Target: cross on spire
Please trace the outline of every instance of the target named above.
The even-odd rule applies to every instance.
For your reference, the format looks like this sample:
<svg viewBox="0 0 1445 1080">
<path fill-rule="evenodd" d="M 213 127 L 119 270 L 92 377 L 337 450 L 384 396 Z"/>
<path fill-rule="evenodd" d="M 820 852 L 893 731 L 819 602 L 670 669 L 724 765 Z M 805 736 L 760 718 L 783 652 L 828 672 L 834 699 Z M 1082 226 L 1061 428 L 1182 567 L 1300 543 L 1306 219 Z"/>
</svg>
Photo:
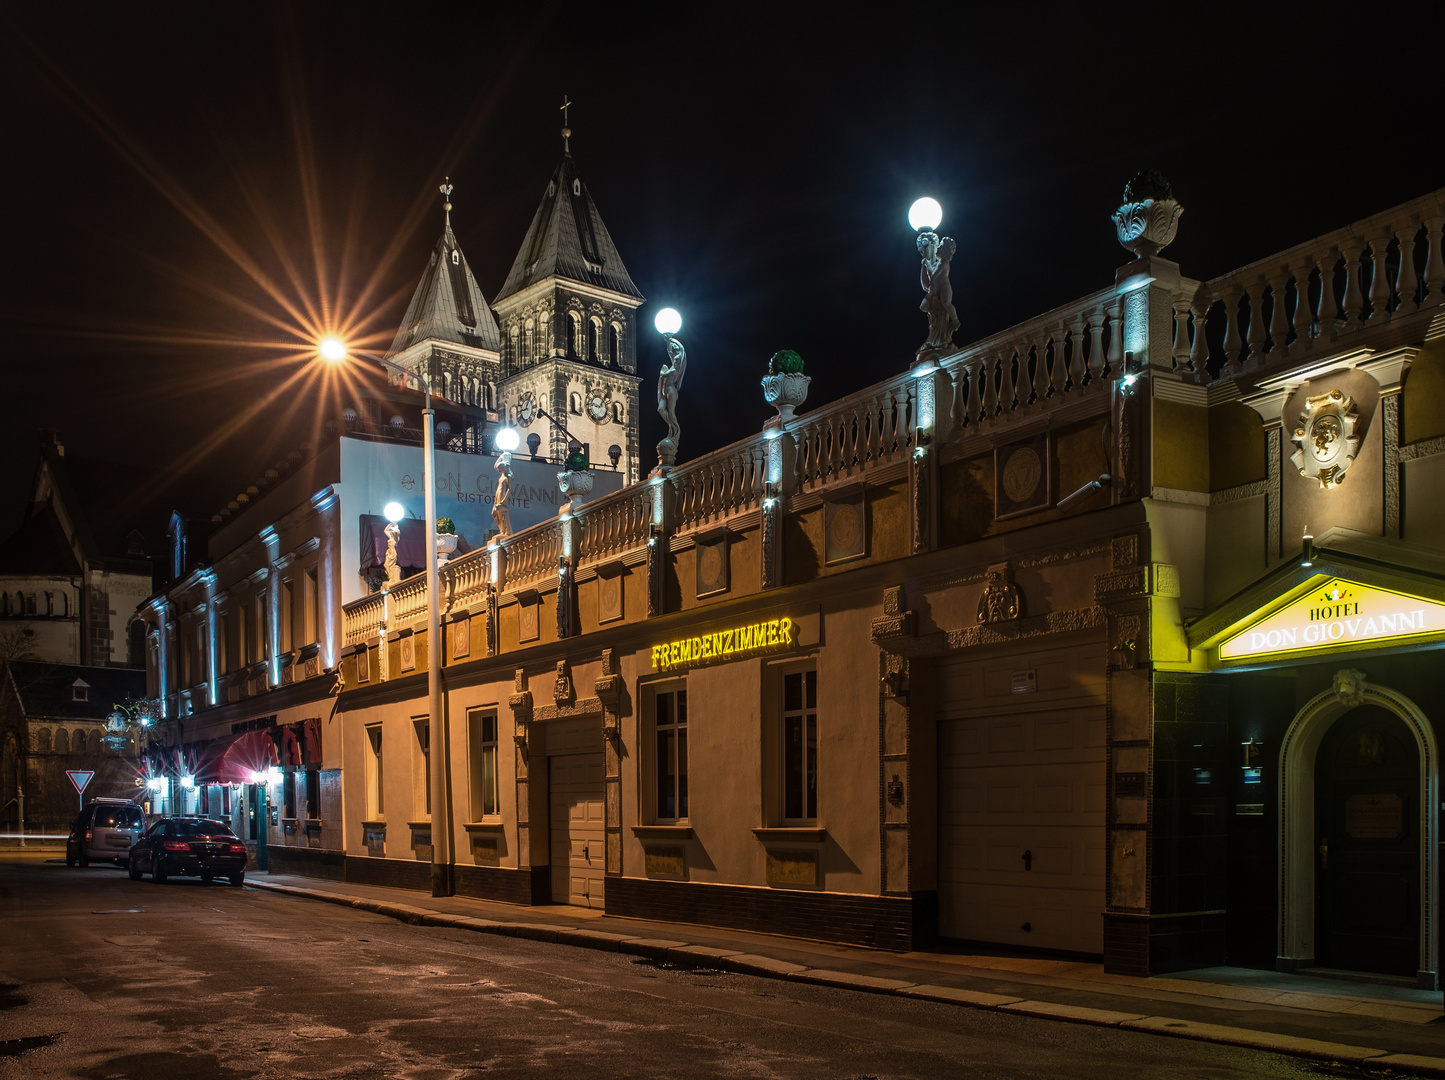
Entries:
<svg viewBox="0 0 1445 1080">
<path fill-rule="evenodd" d="M 563 125 L 561 132 L 564 142 L 564 153 L 570 154 L 570 142 L 571 130 L 569 124 L 569 111 L 571 103 L 570 99 L 564 92 L 564 101 L 560 108 L 563 113 Z"/>
<path fill-rule="evenodd" d="M 453 190 L 453 186 L 448 175 L 438 189 L 444 198 L 444 209 L 446 225 L 449 229 L 450 225 L 449 215 L 452 208 L 450 197 Z"/>
</svg>

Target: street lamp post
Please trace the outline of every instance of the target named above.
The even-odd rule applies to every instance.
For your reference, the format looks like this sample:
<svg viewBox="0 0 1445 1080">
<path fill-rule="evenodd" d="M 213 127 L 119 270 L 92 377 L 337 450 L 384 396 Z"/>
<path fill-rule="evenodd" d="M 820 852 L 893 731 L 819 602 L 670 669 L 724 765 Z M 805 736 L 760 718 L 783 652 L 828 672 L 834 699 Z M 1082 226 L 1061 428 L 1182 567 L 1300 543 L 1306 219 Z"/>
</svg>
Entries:
<svg viewBox="0 0 1445 1080">
<path fill-rule="evenodd" d="M 433 377 L 429 356 L 414 372 L 381 358 L 383 365 L 413 377 L 420 377 L 425 393 L 423 416 L 425 567 L 427 590 L 428 752 L 431 814 L 432 866 L 432 896 L 449 896 L 455 892 L 455 871 L 453 866 L 450 809 L 449 741 L 441 687 L 440 596 L 436 538 L 435 415 L 433 407 Z M 322 359 L 334 363 L 345 359 L 349 350 L 336 338 L 328 338 L 319 344 L 318 352 Z"/>
</svg>

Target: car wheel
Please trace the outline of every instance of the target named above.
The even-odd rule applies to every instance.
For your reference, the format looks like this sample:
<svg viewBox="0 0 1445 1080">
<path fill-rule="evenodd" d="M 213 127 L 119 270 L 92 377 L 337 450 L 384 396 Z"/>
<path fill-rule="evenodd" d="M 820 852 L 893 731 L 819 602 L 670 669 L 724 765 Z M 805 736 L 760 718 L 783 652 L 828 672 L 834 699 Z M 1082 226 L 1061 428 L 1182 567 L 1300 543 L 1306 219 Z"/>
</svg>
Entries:
<svg viewBox="0 0 1445 1080">
<path fill-rule="evenodd" d="M 235 887 L 240 887 L 244 884 L 245 876 L 244 871 L 239 871 L 229 876 L 230 884 Z"/>
<path fill-rule="evenodd" d="M 158 858 L 154 860 L 152 867 L 152 876 L 154 884 L 162 884 L 166 882 L 168 876 L 164 866 L 161 860 Z"/>
<path fill-rule="evenodd" d="M 127 864 L 127 869 L 128 875 L 131 880 L 140 880 L 142 875 L 138 863 L 133 857 Z"/>
</svg>

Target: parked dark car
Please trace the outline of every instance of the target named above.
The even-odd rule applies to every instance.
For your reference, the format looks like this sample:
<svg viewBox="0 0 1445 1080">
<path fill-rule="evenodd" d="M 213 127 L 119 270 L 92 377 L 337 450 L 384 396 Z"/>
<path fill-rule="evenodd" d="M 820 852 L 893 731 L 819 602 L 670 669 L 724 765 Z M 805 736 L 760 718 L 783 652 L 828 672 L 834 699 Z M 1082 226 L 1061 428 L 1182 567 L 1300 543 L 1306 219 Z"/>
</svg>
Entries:
<svg viewBox="0 0 1445 1080">
<path fill-rule="evenodd" d="M 125 799 L 97 798 L 86 804 L 72 824 L 66 847 L 66 865 L 86 867 L 93 860 L 125 864 L 130 849 L 140 837 L 145 827 L 143 810 L 137 805 Z"/>
<path fill-rule="evenodd" d="M 243 885 L 247 860 L 247 847 L 223 821 L 204 818 L 168 817 L 156 820 L 129 852 L 129 877 L 138 881 L 147 870 L 158 885 L 173 875 L 199 876 L 204 884 L 216 877 L 226 877 L 234 887 Z"/>
</svg>

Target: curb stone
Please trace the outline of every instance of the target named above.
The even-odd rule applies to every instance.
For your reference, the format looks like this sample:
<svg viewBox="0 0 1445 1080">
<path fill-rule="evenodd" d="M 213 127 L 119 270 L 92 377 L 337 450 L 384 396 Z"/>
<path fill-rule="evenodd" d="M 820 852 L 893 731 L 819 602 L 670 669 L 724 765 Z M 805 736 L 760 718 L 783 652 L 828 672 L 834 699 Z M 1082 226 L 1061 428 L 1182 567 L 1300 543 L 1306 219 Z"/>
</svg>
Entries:
<svg viewBox="0 0 1445 1080">
<path fill-rule="evenodd" d="M 1445 1057 L 1431 1057 L 1214 1024 L 1037 1001 L 977 991 L 820 969 L 755 954 L 701 946 L 671 939 L 645 938 L 558 925 L 499 921 L 432 911 L 413 906 L 248 879 L 247 887 L 367 911 L 414 925 L 431 925 L 671 960 L 693 965 L 704 959 L 720 970 L 859 991 L 888 994 L 1043 1019 L 1100 1026 L 1261 1050 L 1291 1056 L 1379 1067 L 1400 1068 L 1445 1077 Z"/>
</svg>

